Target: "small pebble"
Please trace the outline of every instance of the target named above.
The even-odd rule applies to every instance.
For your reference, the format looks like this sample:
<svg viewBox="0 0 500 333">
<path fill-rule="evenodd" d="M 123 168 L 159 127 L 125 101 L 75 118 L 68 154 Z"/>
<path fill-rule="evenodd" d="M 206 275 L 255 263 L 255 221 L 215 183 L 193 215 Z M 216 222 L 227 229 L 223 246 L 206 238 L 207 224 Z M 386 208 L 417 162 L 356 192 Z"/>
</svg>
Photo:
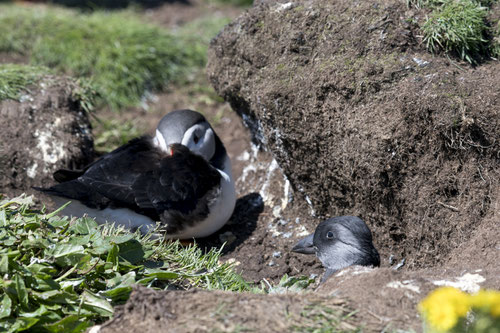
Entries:
<svg viewBox="0 0 500 333">
<path fill-rule="evenodd" d="M 282 255 L 281 251 L 275 251 L 277 252 L 273 252 L 272 256 L 275 258 L 280 258 Z"/>
</svg>

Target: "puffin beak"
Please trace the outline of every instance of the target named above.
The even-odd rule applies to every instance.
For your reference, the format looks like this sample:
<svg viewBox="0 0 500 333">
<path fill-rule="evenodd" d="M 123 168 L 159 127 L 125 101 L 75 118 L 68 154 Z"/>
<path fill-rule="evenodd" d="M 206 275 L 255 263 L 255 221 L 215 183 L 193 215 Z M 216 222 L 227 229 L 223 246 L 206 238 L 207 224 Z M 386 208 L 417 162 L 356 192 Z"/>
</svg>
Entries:
<svg viewBox="0 0 500 333">
<path fill-rule="evenodd" d="M 305 254 L 315 254 L 317 249 L 316 248 L 313 244 L 314 233 L 313 233 L 299 241 L 292 249 L 292 252 L 300 253 Z"/>
</svg>

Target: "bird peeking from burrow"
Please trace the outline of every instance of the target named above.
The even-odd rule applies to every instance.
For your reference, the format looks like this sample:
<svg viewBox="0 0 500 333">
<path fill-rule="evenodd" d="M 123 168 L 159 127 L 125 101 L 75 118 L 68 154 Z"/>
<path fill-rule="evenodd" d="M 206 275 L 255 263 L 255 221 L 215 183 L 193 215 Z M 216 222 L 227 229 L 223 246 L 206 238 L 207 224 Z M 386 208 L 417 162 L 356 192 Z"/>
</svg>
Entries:
<svg viewBox="0 0 500 333">
<path fill-rule="evenodd" d="M 342 216 L 329 219 L 320 223 L 317 227 L 314 233 L 300 240 L 292 249 L 293 252 L 308 254 L 316 254 L 322 264 L 327 269 L 321 280 L 322 284 L 334 273 L 342 269 L 354 265 L 371 266 L 380 267 L 380 257 L 372 242 L 372 235 L 370 230 L 363 220 L 358 217 L 352 216 Z"/>
</svg>

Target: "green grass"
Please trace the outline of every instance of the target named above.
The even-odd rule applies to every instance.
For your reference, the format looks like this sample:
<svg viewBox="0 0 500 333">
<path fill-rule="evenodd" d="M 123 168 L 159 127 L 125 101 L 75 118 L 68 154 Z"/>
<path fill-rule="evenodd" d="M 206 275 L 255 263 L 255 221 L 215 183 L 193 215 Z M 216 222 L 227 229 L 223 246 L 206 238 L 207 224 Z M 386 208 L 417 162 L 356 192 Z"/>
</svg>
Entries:
<svg viewBox="0 0 500 333">
<path fill-rule="evenodd" d="M 223 17 L 207 17 L 187 24 L 174 32 L 169 31 L 145 22 L 131 11 L 109 12 L 96 11 L 90 14 L 82 14 L 75 11 L 51 7 L 23 7 L 12 5 L 0 5 L 0 51 L 17 53 L 29 56 L 31 63 L 35 65 L 42 65 L 61 73 L 72 75 L 79 78 L 88 78 L 100 97 L 100 102 L 117 109 L 127 106 L 139 105 L 147 91 L 162 91 L 170 82 L 183 83 L 205 66 L 207 49 L 210 40 L 230 20 Z"/>
<path fill-rule="evenodd" d="M 21 197 L 10 200 L 0 201 L 0 330 L 8 332 L 27 330 L 41 332 L 81 332 L 92 325 L 112 317 L 114 305 L 124 303 L 132 290 L 132 284 L 139 284 L 153 288 L 164 289 L 168 287 L 215 289 L 235 291 L 247 291 L 251 289 L 247 283 L 233 271 L 231 265 L 219 263 L 220 250 L 213 249 L 204 255 L 196 246 L 183 247 L 177 242 L 169 242 L 144 236 L 108 226 L 98 226 L 93 219 L 84 218 L 73 220 L 57 217 L 56 212 L 48 213 L 32 210 L 32 197 Z"/>
<path fill-rule="evenodd" d="M 406 0 L 407 7 L 424 8 L 430 9 L 430 13 L 422 27 L 424 37 L 423 40 L 430 52 L 435 53 L 442 51 L 446 53 L 456 55 L 461 59 L 473 64 L 490 56 L 494 58 L 498 58 L 500 51 L 500 45 L 498 34 L 494 29 L 489 28 L 492 22 L 487 22 L 487 16 L 491 6 L 499 0 Z M 491 41 L 487 36 L 492 35 Z"/>
<path fill-rule="evenodd" d="M 180 79 L 182 83 L 195 80 L 189 75 L 205 75 L 200 73 L 200 70 L 204 69 L 207 59 L 207 52 L 209 44 L 212 38 L 216 36 L 219 31 L 232 20 L 228 19 L 230 18 L 218 16 L 207 16 L 192 21 L 182 26 L 172 33 L 178 41 L 184 46 L 186 57 L 186 67 L 193 69 L 189 72 L 184 74 L 186 76 Z"/>
<path fill-rule="evenodd" d="M 53 8 L 33 7 L 28 8 L 10 5 L 0 7 L 0 51 L 15 52 L 29 56 L 33 64 L 46 66 L 57 71 L 79 77 L 90 78 L 102 101 L 114 108 L 138 104 L 146 91 L 162 90 L 171 81 L 182 75 L 187 67 L 191 66 L 191 50 L 180 43 L 168 32 L 160 28 L 144 22 L 131 12 L 95 12 L 89 15 L 77 13 L 73 11 Z"/>
<path fill-rule="evenodd" d="M 29 66 L 10 64 L 0 64 L 0 101 L 7 99 L 19 100 L 23 92 L 28 92 L 29 86 L 37 83 L 43 76 L 43 75 L 48 73 L 47 69 L 43 67 Z"/>
<path fill-rule="evenodd" d="M 94 143 L 95 149 L 100 152 L 109 152 L 125 144 L 132 139 L 140 136 L 144 134 L 144 130 L 137 127 L 134 121 L 122 121 L 115 119 L 110 120 L 98 120 L 93 123 L 93 129 L 95 134 L 96 132 Z"/>
<path fill-rule="evenodd" d="M 476 63 L 479 56 L 485 53 L 487 49 L 487 41 L 485 37 L 487 27 L 485 21 L 487 11 L 486 7 L 481 6 L 478 2 L 471 0 L 450 0 L 445 3 L 433 11 L 427 21 L 423 26 L 424 37 L 423 41 L 431 52 L 435 53 L 441 50 L 455 54 L 462 59 L 472 63 Z"/>
<path fill-rule="evenodd" d="M 44 78 L 46 85 L 57 79 L 50 75 L 51 71 L 45 67 L 13 64 L 0 64 L 0 101 L 7 99 L 19 101 L 23 101 L 23 95 L 29 95 L 31 87 L 35 85 Z M 81 79 L 76 81 L 72 91 L 71 92 L 73 101 L 79 104 L 82 109 L 88 112 L 93 111 L 95 106 L 97 94 L 94 90 L 92 85 L 85 79 Z"/>
</svg>

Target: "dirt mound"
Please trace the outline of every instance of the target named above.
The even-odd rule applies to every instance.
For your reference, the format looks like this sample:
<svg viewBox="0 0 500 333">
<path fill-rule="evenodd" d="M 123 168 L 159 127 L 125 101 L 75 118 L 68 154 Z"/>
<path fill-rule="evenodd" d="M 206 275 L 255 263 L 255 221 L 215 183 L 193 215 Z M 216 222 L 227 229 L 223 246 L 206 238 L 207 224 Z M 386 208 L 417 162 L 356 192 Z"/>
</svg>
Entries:
<svg viewBox="0 0 500 333">
<path fill-rule="evenodd" d="M 36 86 L 30 87 L 29 92 L 21 97 L 21 101 L 7 100 L 0 102 L 0 116 L 2 117 L 0 151 L 0 193 L 12 197 L 25 192 L 32 192 L 31 186 L 48 186 L 54 183 L 52 173 L 61 168 L 78 168 L 92 161 L 94 156 L 92 139 L 88 114 L 79 107 L 78 87 L 73 81 L 66 78 L 46 76 Z"/>
<path fill-rule="evenodd" d="M 477 234 L 485 233 L 498 240 L 500 219 L 498 203 L 500 180 L 500 89 L 500 63 L 494 62 L 474 68 L 428 54 L 420 43 L 418 27 L 414 24 L 425 13 L 408 9 L 402 1 L 324 1 L 315 0 L 255 6 L 224 29 L 212 43 L 209 59 L 208 71 L 214 87 L 242 117 L 258 141 L 268 147 L 294 189 L 311 205 L 316 216 L 357 215 L 366 220 L 374 233 L 375 243 L 385 260 L 392 254 L 397 259 L 406 258 L 406 268 L 432 267 L 445 262 Z M 498 249 L 489 247 L 489 253 L 498 259 Z"/>
<path fill-rule="evenodd" d="M 319 330 L 332 313 L 341 316 L 345 316 L 352 312 L 343 301 L 337 298 L 314 295 L 293 294 L 279 295 L 260 295 L 240 293 L 232 293 L 216 291 L 211 292 L 194 290 L 186 292 L 176 291 L 156 291 L 142 287 L 137 287 L 133 292 L 129 300 L 125 306 L 119 309 L 113 319 L 100 328 L 99 333 L 126 332 L 211 332 L 282 332 Z M 341 331 L 351 330 L 356 327 L 350 324 L 352 318 L 339 323 L 337 327 Z"/>
</svg>

